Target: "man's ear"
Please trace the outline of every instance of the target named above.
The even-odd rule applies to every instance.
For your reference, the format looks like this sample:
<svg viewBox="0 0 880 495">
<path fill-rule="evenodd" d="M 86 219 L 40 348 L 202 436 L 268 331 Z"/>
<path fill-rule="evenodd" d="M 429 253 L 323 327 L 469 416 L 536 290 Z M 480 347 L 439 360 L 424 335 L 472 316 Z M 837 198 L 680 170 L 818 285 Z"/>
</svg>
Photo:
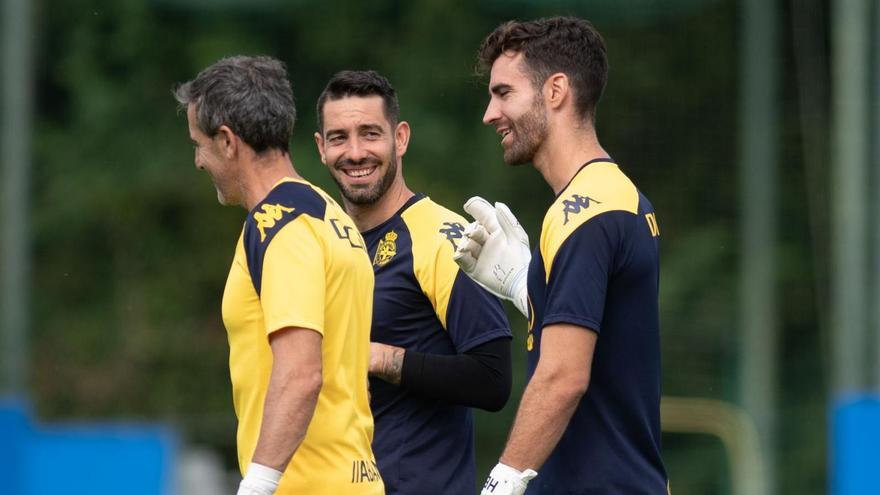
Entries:
<svg viewBox="0 0 880 495">
<path fill-rule="evenodd" d="M 407 150 L 411 132 L 411 128 L 407 121 L 400 121 L 395 128 L 395 139 L 396 153 L 398 157 L 403 157 Z"/>
<path fill-rule="evenodd" d="M 327 164 L 326 157 L 324 150 L 324 143 L 322 134 L 319 132 L 315 132 L 314 135 L 315 142 L 320 156 L 321 162 L 326 165 Z"/>
<path fill-rule="evenodd" d="M 544 94 L 546 105 L 552 109 L 559 109 L 570 96 L 571 90 L 568 76 L 562 72 L 553 74 L 545 81 L 544 88 Z"/>
<path fill-rule="evenodd" d="M 238 151 L 238 137 L 227 125 L 221 125 L 218 129 L 214 137 L 221 152 L 226 159 L 233 159 L 236 155 Z"/>
</svg>

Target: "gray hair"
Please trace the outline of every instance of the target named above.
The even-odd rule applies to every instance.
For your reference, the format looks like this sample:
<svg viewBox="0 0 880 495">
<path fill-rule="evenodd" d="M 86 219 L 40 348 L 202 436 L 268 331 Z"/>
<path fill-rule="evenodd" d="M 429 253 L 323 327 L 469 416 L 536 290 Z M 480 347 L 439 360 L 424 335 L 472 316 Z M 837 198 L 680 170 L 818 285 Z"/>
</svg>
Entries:
<svg viewBox="0 0 880 495">
<path fill-rule="evenodd" d="M 284 64 L 279 60 L 266 56 L 235 56 L 222 59 L 200 72 L 195 79 L 178 85 L 173 91 L 174 96 L 183 108 L 194 105 L 196 124 L 200 130 L 209 136 L 214 136 L 222 125 L 226 125 L 257 153 L 273 148 L 288 152 L 296 115 L 293 93 Z"/>
</svg>

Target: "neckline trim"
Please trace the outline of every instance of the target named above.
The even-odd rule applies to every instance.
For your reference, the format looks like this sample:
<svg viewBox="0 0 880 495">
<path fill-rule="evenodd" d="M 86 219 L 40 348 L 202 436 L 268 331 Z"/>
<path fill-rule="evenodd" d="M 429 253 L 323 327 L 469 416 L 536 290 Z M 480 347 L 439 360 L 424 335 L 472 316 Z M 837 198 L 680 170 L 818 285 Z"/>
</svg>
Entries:
<svg viewBox="0 0 880 495">
<path fill-rule="evenodd" d="M 375 231 L 380 230 L 387 226 L 392 220 L 401 216 L 403 212 L 414 204 L 427 197 L 423 193 L 417 192 L 411 197 L 393 214 L 389 218 L 377 225 L 361 233 L 363 235 L 367 235 L 372 233 Z"/>
<path fill-rule="evenodd" d="M 617 163 L 610 157 L 601 157 L 592 159 L 580 166 L 576 172 L 571 178 L 565 186 L 561 189 L 559 193 L 554 196 L 558 199 L 562 195 L 580 173 L 583 169 L 592 164 L 602 162 L 610 163 L 617 166 Z"/>
</svg>

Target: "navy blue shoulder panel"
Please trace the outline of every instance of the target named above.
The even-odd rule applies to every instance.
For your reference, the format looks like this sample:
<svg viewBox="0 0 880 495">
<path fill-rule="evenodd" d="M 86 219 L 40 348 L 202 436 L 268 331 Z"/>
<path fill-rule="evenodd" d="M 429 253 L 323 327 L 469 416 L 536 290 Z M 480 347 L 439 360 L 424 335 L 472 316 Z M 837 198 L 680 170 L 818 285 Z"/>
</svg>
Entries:
<svg viewBox="0 0 880 495">
<path fill-rule="evenodd" d="M 255 206 L 249 213 L 245 223 L 243 239 L 247 262 L 253 285 L 259 296 L 261 292 L 262 266 L 265 252 L 274 236 L 287 224 L 301 215 L 308 215 L 320 220 L 324 219 L 327 204 L 325 199 L 314 189 L 306 184 L 298 182 L 285 182 L 272 189 L 265 199 Z"/>
</svg>

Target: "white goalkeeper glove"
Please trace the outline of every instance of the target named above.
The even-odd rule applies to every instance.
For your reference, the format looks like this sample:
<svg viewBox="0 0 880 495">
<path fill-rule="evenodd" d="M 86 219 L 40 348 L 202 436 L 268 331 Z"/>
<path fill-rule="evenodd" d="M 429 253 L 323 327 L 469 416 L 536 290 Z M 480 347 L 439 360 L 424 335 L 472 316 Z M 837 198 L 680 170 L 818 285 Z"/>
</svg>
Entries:
<svg viewBox="0 0 880 495">
<path fill-rule="evenodd" d="M 494 207 L 481 197 L 474 197 L 465 202 L 464 209 L 476 220 L 465 229 L 465 239 L 459 243 L 453 257 L 464 272 L 480 285 L 498 297 L 512 301 L 519 311 L 528 318 L 527 287 L 527 276 L 529 263 L 531 259 L 528 237 L 516 218 L 505 204 L 497 202 Z"/>
<path fill-rule="evenodd" d="M 237 495 L 273 495 L 277 489 L 282 473 L 281 472 L 266 466 L 251 462 L 245 475 L 238 488 Z"/>
<path fill-rule="evenodd" d="M 537 472 L 530 469 L 521 472 L 516 469 L 499 462 L 491 471 L 481 491 L 481 495 L 521 495 L 525 492 L 528 482 L 537 476 Z"/>
</svg>

